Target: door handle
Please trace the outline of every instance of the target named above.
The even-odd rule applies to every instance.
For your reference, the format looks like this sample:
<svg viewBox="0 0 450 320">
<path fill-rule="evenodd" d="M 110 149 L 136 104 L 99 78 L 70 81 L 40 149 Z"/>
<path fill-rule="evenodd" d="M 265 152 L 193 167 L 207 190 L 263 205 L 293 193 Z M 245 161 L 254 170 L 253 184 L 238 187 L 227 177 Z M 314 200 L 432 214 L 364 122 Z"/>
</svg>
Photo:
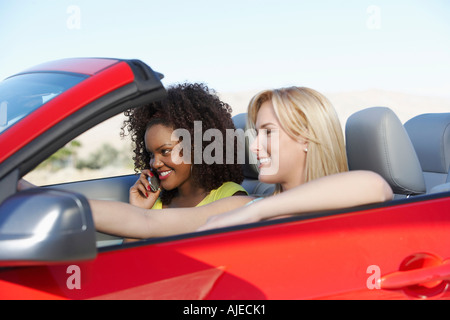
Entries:
<svg viewBox="0 0 450 320">
<path fill-rule="evenodd" d="M 438 284 L 442 281 L 450 281 L 450 259 L 446 259 L 448 260 L 443 261 L 441 265 L 426 267 L 412 270 L 404 271 L 399 271 L 388 274 L 383 276 L 379 279 L 380 287 L 382 289 L 400 289 L 411 286 L 418 285 L 425 285 L 428 283 L 434 283 L 434 286 Z"/>
</svg>

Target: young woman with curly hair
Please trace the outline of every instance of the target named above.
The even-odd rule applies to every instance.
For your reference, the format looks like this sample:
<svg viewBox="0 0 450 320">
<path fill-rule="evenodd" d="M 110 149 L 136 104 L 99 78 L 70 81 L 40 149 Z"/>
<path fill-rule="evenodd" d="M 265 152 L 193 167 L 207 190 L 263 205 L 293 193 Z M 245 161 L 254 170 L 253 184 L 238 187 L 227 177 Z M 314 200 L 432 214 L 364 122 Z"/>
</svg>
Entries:
<svg viewBox="0 0 450 320">
<path fill-rule="evenodd" d="M 189 133 L 188 137 L 193 137 L 213 128 L 225 138 L 227 129 L 235 129 L 231 117 L 231 108 L 221 100 L 203 84 L 185 84 L 168 87 L 167 97 L 160 101 L 152 103 L 136 109 L 131 109 L 125 113 L 128 117 L 122 128 L 122 137 L 128 131 L 135 146 L 134 155 L 135 170 L 141 173 L 139 178 L 130 190 L 130 203 L 141 208 L 152 209 L 191 207 L 207 204 L 218 199 L 234 195 L 246 194 L 246 190 L 239 185 L 243 179 L 242 169 L 236 158 L 231 164 L 226 164 L 226 144 L 221 144 L 223 158 L 210 164 L 194 161 L 194 149 L 202 151 L 212 142 L 201 139 L 200 144 L 192 139 L 182 146 L 181 141 L 175 136 L 174 131 L 181 129 Z M 160 190 L 152 193 L 148 178 L 155 174 L 160 181 Z M 190 155 L 190 159 L 185 158 Z"/>
</svg>

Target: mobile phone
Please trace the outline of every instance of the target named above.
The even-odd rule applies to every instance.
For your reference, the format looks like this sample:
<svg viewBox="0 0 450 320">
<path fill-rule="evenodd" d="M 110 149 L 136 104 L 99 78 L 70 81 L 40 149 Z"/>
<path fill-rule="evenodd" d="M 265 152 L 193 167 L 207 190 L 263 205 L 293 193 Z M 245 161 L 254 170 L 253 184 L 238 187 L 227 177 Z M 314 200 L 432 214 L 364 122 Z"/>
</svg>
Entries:
<svg viewBox="0 0 450 320">
<path fill-rule="evenodd" d="M 151 176 L 153 177 L 147 177 L 148 182 L 149 180 L 151 190 L 152 192 L 156 192 L 158 190 L 159 186 L 160 185 L 159 180 L 156 175 Z"/>
</svg>

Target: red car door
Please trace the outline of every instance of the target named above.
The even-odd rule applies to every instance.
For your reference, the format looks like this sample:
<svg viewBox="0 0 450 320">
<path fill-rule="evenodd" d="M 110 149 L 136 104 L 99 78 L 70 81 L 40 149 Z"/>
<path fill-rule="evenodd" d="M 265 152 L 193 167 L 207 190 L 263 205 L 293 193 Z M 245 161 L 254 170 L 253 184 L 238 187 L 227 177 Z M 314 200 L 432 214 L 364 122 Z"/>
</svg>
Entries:
<svg viewBox="0 0 450 320">
<path fill-rule="evenodd" d="M 448 298 L 450 245 L 450 198 L 446 194 L 417 200 L 400 201 L 340 212 L 318 213 L 210 232 L 143 241 L 116 247 L 100 249 L 97 257 L 92 261 L 34 267 L 4 269 L 0 271 L 0 298 L 139 299 L 406 299 L 417 298 Z"/>
</svg>

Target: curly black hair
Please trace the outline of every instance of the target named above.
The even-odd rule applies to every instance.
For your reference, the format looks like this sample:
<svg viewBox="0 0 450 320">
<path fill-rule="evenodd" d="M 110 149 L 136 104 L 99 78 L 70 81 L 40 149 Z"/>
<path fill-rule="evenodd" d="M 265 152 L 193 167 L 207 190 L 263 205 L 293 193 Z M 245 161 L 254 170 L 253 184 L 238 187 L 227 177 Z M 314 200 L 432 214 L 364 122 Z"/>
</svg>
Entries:
<svg viewBox="0 0 450 320">
<path fill-rule="evenodd" d="M 123 122 L 121 136 L 126 135 L 126 130 L 130 133 L 134 146 L 134 163 L 136 173 L 145 169 L 150 169 L 150 156 L 145 147 L 145 133 L 150 123 L 158 122 L 176 129 L 186 129 L 190 134 L 194 143 L 194 121 L 201 121 L 203 133 L 210 128 L 219 129 L 225 142 L 226 129 L 235 129 L 231 116 L 231 106 L 221 101 L 214 90 L 210 90 L 206 85 L 185 83 L 171 86 L 167 90 L 167 96 L 163 100 L 151 103 L 138 108 L 125 111 L 125 115 L 129 118 Z M 192 172 L 194 183 L 208 192 L 221 186 L 224 182 L 231 181 L 240 184 L 243 180 L 242 168 L 237 159 L 237 153 L 238 143 L 234 137 L 234 160 L 232 164 L 226 161 L 226 143 L 223 143 L 223 160 L 218 163 L 206 164 L 203 159 L 202 163 L 198 164 L 192 160 Z M 167 205 L 177 193 L 177 189 L 172 190 L 162 190 L 161 195 L 162 202 Z M 202 152 L 212 141 L 204 141 L 202 136 Z M 192 150 L 199 147 L 192 144 Z M 194 152 L 191 152 L 191 157 L 194 157 Z"/>
</svg>

